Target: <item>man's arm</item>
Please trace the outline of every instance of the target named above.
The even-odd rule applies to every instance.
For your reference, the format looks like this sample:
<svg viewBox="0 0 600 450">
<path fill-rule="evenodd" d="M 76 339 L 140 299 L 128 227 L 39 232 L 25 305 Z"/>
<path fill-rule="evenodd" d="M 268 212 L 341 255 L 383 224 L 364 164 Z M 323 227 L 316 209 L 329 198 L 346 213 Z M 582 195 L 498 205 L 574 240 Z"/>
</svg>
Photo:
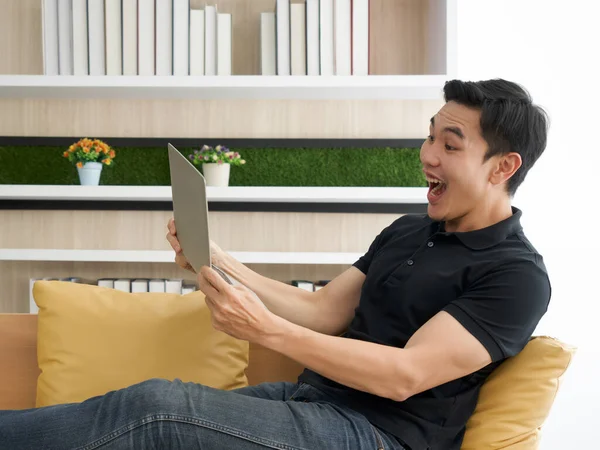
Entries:
<svg viewBox="0 0 600 450">
<path fill-rule="evenodd" d="M 442 311 L 433 317 L 411 337 L 404 349 L 381 345 L 363 341 L 323 335 L 288 322 L 279 323 L 275 332 L 264 334 L 258 342 L 262 345 L 278 352 L 282 353 L 326 377 L 353 388 L 398 401 L 402 401 L 420 392 L 472 373 L 491 363 L 491 358 L 484 346 L 455 319 L 449 314 Z"/>
<path fill-rule="evenodd" d="M 365 279 L 365 275 L 355 267 L 351 267 L 335 278 L 323 288 L 315 292 L 307 291 L 296 287 L 261 275 L 253 271 L 230 255 L 225 253 L 221 262 L 221 268 L 255 293 L 267 307 L 270 311 L 290 322 L 317 332 L 329 335 L 337 335 L 347 328 L 354 315 L 354 310 L 359 304 L 361 289 Z"/>
</svg>

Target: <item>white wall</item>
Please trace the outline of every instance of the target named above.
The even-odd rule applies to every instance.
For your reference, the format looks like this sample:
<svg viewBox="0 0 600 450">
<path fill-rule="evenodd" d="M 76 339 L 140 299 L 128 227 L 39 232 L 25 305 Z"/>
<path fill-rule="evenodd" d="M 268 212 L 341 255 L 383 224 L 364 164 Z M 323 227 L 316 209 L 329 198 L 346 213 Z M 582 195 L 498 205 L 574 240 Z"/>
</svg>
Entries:
<svg viewBox="0 0 600 450">
<path fill-rule="evenodd" d="M 550 114 L 551 125 L 547 149 L 530 173 L 512 203 L 523 210 L 523 224 L 527 235 L 544 257 L 553 283 L 553 295 L 549 311 L 541 322 L 536 334 L 552 335 L 577 346 L 578 351 L 561 387 L 551 414 L 544 427 L 541 450 L 551 450 L 600 448 L 598 431 L 600 416 L 600 291 L 597 284 L 600 279 L 600 241 L 596 231 L 600 224 L 600 83 L 598 70 L 600 50 L 600 2 L 588 0 L 458 0 L 458 78 L 472 80 L 500 77 L 520 83 L 530 91 L 535 102 L 543 106 Z"/>
</svg>

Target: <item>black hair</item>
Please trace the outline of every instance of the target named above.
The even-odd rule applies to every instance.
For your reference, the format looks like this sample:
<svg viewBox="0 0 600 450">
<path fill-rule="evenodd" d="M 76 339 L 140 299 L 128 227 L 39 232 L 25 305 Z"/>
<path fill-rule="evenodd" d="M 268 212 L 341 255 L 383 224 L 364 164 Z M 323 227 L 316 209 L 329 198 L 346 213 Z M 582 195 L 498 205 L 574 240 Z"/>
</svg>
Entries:
<svg viewBox="0 0 600 450">
<path fill-rule="evenodd" d="M 480 126 L 482 135 L 489 146 L 484 158 L 484 162 L 495 155 L 502 155 L 512 152 L 518 153 L 522 160 L 522 165 L 507 182 L 507 190 L 510 196 L 514 195 L 519 185 L 523 182 L 527 173 L 541 155 L 546 147 L 549 122 L 548 114 L 540 107 L 534 104 L 530 95 L 523 87 L 515 83 L 501 79 L 495 79 L 475 82 L 454 80 L 446 82 L 444 86 L 444 98 L 446 102 L 453 101 L 464 106 L 477 108 L 481 110 Z"/>
</svg>

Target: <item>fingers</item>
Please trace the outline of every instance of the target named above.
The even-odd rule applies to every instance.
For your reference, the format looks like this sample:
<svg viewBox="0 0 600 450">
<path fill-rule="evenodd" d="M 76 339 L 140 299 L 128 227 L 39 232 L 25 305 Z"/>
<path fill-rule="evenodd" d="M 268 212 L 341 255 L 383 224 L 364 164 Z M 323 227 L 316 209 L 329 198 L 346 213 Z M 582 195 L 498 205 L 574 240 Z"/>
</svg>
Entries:
<svg viewBox="0 0 600 450">
<path fill-rule="evenodd" d="M 174 218 L 171 218 L 168 222 L 167 227 L 169 231 L 170 234 L 174 236 L 176 235 L 176 231 L 175 222 Z"/>
<path fill-rule="evenodd" d="M 221 295 L 219 291 L 206 276 L 204 269 L 207 267 L 203 267 L 197 277 L 198 281 L 199 289 L 204 293 L 206 297 L 210 297 L 212 299 L 217 298 Z"/>
<path fill-rule="evenodd" d="M 215 271 L 215 270 L 207 266 L 203 266 L 200 271 L 199 279 L 204 278 L 216 291 L 221 292 L 228 292 L 226 291 L 232 287 Z"/>
<path fill-rule="evenodd" d="M 177 237 L 171 234 L 172 233 L 167 233 L 166 238 L 169 243 L 173 249 L 176 253 L 180 253 L 182 250 L 181 246 Z"/>
</svg>

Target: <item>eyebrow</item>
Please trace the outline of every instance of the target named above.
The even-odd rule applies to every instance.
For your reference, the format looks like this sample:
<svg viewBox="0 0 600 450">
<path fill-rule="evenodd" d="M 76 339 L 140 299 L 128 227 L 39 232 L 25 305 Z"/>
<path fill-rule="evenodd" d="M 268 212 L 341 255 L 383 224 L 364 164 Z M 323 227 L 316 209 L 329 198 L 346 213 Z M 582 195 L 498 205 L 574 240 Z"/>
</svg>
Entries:
<svg viewBox="0 0 600 450">
<path fill-rule="evenodd" d="M 466 139 L 461 129 L 457 127 L 447 127 L 443 129 L 443 132 L 449 132 L 453 133 L 458 136 L 461 140 L 462 140 Z M 434 117 L 431 117 L 430 122 L 432 127 L 435 127 L 435 124 Z"/>
</svg>

